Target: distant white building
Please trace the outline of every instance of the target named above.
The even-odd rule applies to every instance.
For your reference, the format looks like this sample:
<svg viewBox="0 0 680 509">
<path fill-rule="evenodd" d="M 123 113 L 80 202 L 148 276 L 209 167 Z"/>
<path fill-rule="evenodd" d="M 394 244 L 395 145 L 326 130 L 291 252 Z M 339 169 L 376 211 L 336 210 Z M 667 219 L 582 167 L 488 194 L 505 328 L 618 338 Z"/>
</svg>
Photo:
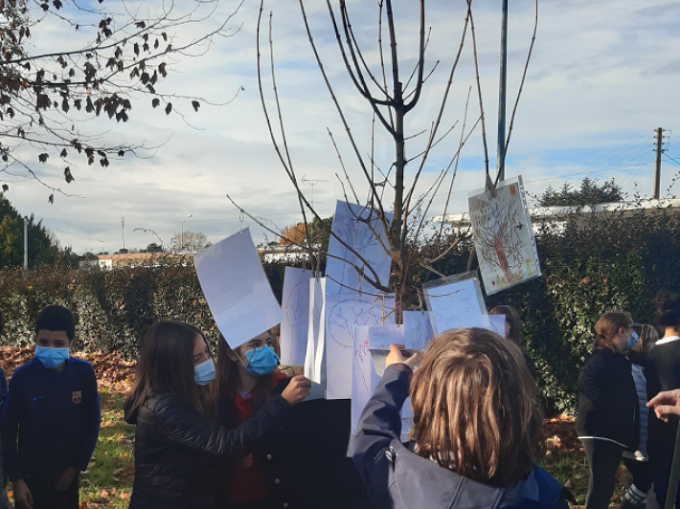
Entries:
<svg viewBox="0 0 680 509">
<path fill-rule="evenodd" d="M 635 212 L 643 210 L 646 214 L 650 214 L 661 209 L 668 209 L 675 213 L 680 213 L 680 199 L 659 200 L 651 199 L 623 202 L 605 203 L 592 206 L 577 207 L 573 206 L 537 207 L 529 210 L 532 221 L 532 227 L 535 233 L 541 225 L 547 222 L 558 228 L 566 223 L 567 216 L 578 213 L 581 217 L 579 224 L 585 223 L 591 215 L 600 216 L 619 212 L 624 217 L 632 217 Z M 431 222 L 449 224 L 459 229 L 466 229 L 470 227 L 469 213 L 434 216 Z"/>
</svg>

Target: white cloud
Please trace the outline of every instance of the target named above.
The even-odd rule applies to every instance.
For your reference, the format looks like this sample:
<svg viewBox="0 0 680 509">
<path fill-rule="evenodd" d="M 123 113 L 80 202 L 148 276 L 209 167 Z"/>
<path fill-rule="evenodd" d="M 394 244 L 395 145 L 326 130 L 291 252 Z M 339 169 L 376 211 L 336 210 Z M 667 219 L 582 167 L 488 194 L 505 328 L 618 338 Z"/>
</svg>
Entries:
<svg viewBox="0 0 680 509">
<path fill-rule="evenodd" d="M 124 158 L 105 169 L 73 162 L 72 168 L 76 181 L 68 186 L 62 182 L 62 167 L 50 165 L 48 181 L 84 198 L 57 197 L 52 207 L 47 202 L 48 192 L 36 183 L 11 184 L 9 197 L 22 213 L 34 213 L 77 251 L 122 248 L 121 216 L 126 216 L 126 247 L 143 247 L 156 239 L 133 228 L 151 228 L 167 242 L 189 213 L 186 229 L 202 230 L 214 242 L 238 229 L 238 214 L 225 197 L 227 193 L 256 216 L 268 218 L 281 226 L 298 221 L 297 199 L 272 147 L 262 111 L 256 77 L 255 24 L 259 2 L 247 1 L 233 22 L 242 29 L 232 38 L 219 40 L 205 57 L 181 60 L 160 89 L 224 103 L 242 86 L 245 90 L 229 106 L 211 107 L 205 104 L 194 114 L 187 101 L 175 101 L 198 131 L 175 117 L 151 109 L 148 98 L 135 102 L 130 122 L 120 126 L 101 121 L 91 123 L 93 129 L 111 129 L 112 140 L 146 141 L 152 146 L 168 140 L 153 159 Z M 678 18 L 678 5 L 664 1 L 605 0 L 594 3 L 583 0 L 541 1 L 538 36 L 510 146 L 508 176 L 522 173 L 530 191 L 536 193 L 565 181 L 555 176 L 570 175 L 566 180 L 577 183 L 584 175 L 572 175 L 611 167 L 618 169 L 591 174 L 600 178 L 616 177 L 630 191 L 636 180 L 647 193 L 652 188 L 652 130 L 660 126 L 680 133 L 678 86 L 680 34 L 672 22 Z M 327 180 L 314 186 L 314 199 L 325 216 L 333 212 L 335 200 L 342 197 L 342 189 L 334 174 L 342 170 L 325 128 L 330 127 L 361 196 L 366 194 L 357 163 L 309 47 L 297 2 L 266 2 L 261 38 L 265 94 L 277 132 L 278 125 L 270 79 L 267 26 L 269 9 L 273 10 L 274 44 L 277 83 L 291 153 L 299 179 Z M 465 3 L 429 1 L 427 26 L 432 28 L 427 59 L 428 66 L 441 59 L 441 65 L 426 85 L 419 106 L 407 118 L 411 134 L 428 128 L 437 112 L 448 70 L 459 44 Z M 324 2 L 309 2 L 308 14 L 318 49 L 364 156 L 370 151 L 370 112 L 345 73 Z M 475 12 L 490 161 L 495 165 L 500 13 L 494 4 L 479 4 Z M 533 1 L 519 0 L 510 5 L 508 94 L 512 102 L 520 81 L 533 27 Z M 443 131 L 462 118 L 468 87 L 473 86 L 468 127 L 479 114 L 468 36 L 442 125 Z M 479 127 L 465 148 L 450 210 L 460 211 L 466 208 L 466 190 L 483 185 L 483 153 Z M 354 30 L 374 70 L 378 62 L 375 2 L 348 1 Z M 402 68 L 406 75 L 415 64 L 417 2 L 395 1 Z M 433 153 L 419 189 L 426 191 L 458 146 L 460 126 Z M 47 23 L 33 31 L 37 46 L 64 47 L 73 33 Z M 376 159 L 381 168 L 389 168 L 394 152 L 389 140 L 381 131 L 376 140 Z M 226 1 L 211 22 L 224 18 L 236 4 Z M 409 157 L 420 152 L 425 136 L 418 138 L 408 148 Z M 672 161 L 665 160 L 664 188 L 673 176 Z M 446 197 L 436 198 L 431 213 L 440 214 Z"/>
</svg>

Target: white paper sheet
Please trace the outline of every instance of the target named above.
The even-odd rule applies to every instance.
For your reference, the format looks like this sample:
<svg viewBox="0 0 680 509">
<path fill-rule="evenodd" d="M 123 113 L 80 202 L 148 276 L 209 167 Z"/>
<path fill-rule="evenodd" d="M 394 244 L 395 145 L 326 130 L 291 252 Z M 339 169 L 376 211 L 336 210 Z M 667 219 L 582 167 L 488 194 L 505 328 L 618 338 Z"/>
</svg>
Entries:
<svg viewBox="0 0 680 509">
<path fill-rule="evenodd" d="M 429 312 L 413 311 L 403 311 L 404 337 L 404 344 L 407 349 L 420 350 L 424 349 L 429 341 L 434 335 L 432 329 Z"/>
<path fill-rule="evenodd" d="M 505 327 L 506 317 L 503 315 L 493 315 L 488 315 L 489 323 L 489 330 L 493 331 L 505 339 Z"/>
<path fill-rule="evenodd" d="M 384 349 L 389 350 L 390 344 L 404 344 L 404 326 L 402 325 L 388 324 L 390 325 L 371 327 L 369 329 L 369 348 L 374 349 Z"/>
<path fill-rule="evenodd" d="M 469 198 L 469 210 L 474 242 L 481 273 L 487 295 L 493 294 L 541 275 L 541 270 L 521 176 L 501 182 L 496 189 L 496 198 L 484 189 L 471 192 Z"/>
<path fill-rule="evenodd" d="M 327 380 L 327 399 L 350 399 L 352 392 L 352 360 L 354 349 L 354 326 L 372 326 L 383 325 L 383 300 L 373 297 L 354 295 L 327 295 L 326 304 L 326 358 Z M 390 297 L 385 297 L 385 324 L 394 323 L 394 315 L 392 311 L 394 307 L 394 300 Z"/>
<path fill-rule="evenodd" d="M 281 323 L 280 343 L 281 347 L 281 364 L 289 366 L 304 366 L 309 328 L 310 304 L 309 300 L 311 271 L 290 267 L 285 267 L 282 297 L 282 305 L 283 319 Z"/>
<path fill-rule="evenodd" d="M 473 327 L 489 328 L 489 324 L 486 311 L 481 300 L 481 290 L 476 279 L 472 278 L 423 289 L 431 311 L 432 328 L 436 335 L 451 329 Z"/>
<path fill-rule="evenodd" d="M 354 332 L 352 379 L 351 426 L 351 434 L 355 433 L 357 423 L 368 401 L 375 391 L 385 370 L 385 359 L 390 351 L 384 349 L 380 346 L 372 347 L 371 343 L 378 345 L 396 343 L 401 341 L 403 328 L 392 325 L 381 327 L 355 326 Z M 411 425 L 410 419 L 414 417 L 408 397 L 402 409 L 402 440 L 405 440 Z M 377 335 L 376 332 L 383 332 Z"/>
<path fill-rule="evenodd" d="M 325 341 L 326 335 L 326 307 L 325 290 L 326 282 L 325 278 L 321 278 L 317 281 L 315 278 L 311 278 L 308 283 L 309 287 L 309 303 L 308 336 L 307 345 L 304 362 L 304 373 L 307 378 L 318 384 L 322 384 L 327 381 L 326 377 L 323 372 L 324 368 Z"/>
<path fill-rule="evenodd" d="M 245 229 L 202 251 L 194 257 L 194 263 L 200 284 L 218 328 L 232 349 L 237 347 L 281 322 L 282 318 L 281 309 L 273 293 L 252 240 L 249 229 Z"/>
<path fill-rule="evenodd" d="M 332 227 L 332 231 L 339 237 L 367 262 L 368 262 L 378 276 L 381 284 L 387 287 L 391 266 L 391 258 L 384 248 L 390 249 L 385 230 L 377 216 L 377 212 L 354 204 L 338 201 Z M 327 284 L 327 291 L 329 295 L 356 295 L 355 289 L 371 293 L 376 293 L 376 289 L 361 279 L 353 266 L 362 268 L 365 263 L 332 235 L 329 242 L 326 270 Z M 356 217 L 367 218 L 373 217 L 371 224 L 372 228 L 364 222 L 357 221 Z M 392 222 L 392 214 L 386 214 L 388 224 Z M 364 273 L 375 279 L 373 273 L 366 269 Z"/>
<path fill-rule="evenodd" d="M 363 326 L 354 326 L 353 343 L 353 354 L 351 370 L 352 371 L 351 404 L 351 433 L 354 434 L 360 416 L 366 404 L 380 381 L 380 377 L 375 372 L 372 358 L 369 348 L 369 327 Z"/>
</svg>

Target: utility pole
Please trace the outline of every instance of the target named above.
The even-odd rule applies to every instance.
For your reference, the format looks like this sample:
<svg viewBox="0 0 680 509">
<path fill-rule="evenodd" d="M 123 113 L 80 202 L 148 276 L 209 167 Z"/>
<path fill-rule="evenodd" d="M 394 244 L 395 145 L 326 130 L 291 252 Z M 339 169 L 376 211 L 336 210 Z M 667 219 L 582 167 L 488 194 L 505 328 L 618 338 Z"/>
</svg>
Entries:
<svg viewBox="0 0 680 509">
<path fill-rule="evenodd" d="M 28 271 L 28 221 L 29 223 L 28 217 L 24 217 L 24 271 L 26 275 Z"/>
<path fill-rule="evenodd" d="M 656 160 L 654 180 L 654 187 L 653 198 L 657 200 L 660 198 L 660 191 L 661 169 L 661 155 L 663 151 L 663 128 L 657 128 L 656 133 L 656 146 L 655 150 L 656 154 Z"/>
<path fill-rule="evenodd" d="M 123 249 L 125 249 L 125 220 L 123 216 L 122 219 L 122 235 L 123 245 Z"/>
<path fill-rule="evenodd" d="M 506 133 L 506 100 L 507 78 L 507 52 L 508 0 L 502 0 L 502 15 L 501 38 L 500 78 L 499 91 L 498 133 L 497 150 L 497 164 L 499 181 L 505 180 L 505 157 L 506 141 L 505 137 Z"/>
</svg>

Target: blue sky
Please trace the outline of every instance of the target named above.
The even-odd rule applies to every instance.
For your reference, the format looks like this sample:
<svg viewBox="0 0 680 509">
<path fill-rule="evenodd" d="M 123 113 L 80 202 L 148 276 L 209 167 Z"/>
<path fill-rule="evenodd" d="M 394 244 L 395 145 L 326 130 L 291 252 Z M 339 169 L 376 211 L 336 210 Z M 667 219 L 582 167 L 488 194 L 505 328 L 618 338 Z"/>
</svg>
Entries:
<svg viewBox="0 0 680 509">
<path fill-rule="evenodd" d="M 244 88 L 235 101 L 224 107 L 203 106 L 199 112 L 187 114 L 194 129 L 176 117 L 152 110 L 147 99 L 135 102 L 130 122 L 123 126 L 93 121 L 92 130 L 110 129 L 111 140 L 145 140 L 151 145 L 165 143 L 151 159 L 126 158 L 104 170 L 77 163 L 71 166 L 76 180 L 67 189 L 82 198 L 57 197 L 53 206 L 47 203 L 48 192 L 35 182 L 12 183 L 8 196 L 23 215 L 34 212 L 64 245 L 72 245 L 77 252 L 119 249 L 122 245 L 121 219 L 124 215 L 126 247 L 143 247 L 156 239 L 133 228 L 151 228 L 167 243 L 190 213 L 185 229 L 203 231 L 214 243 L 239 229 L 238 213 L 225 197 L 227 193 L 257 216 L 283 226 L 299 221 L 296 196 L 272 148 L 260 103 L 255 74 L 255 23 L 259 2 L 247 0 L 231 24 L 241 29 L 234 37 L 218 40 L 206 56 L 178 61 L 161 90 L 196 95 L 220 103 Z M 666 1 L 602 0 L 596 3 L 579 0 L 540 0 L 537 38 L 509 149 L 507 176 L 522 175 L 531 194 L 569 182 L 576 184 L 584 177 L 616 180 L 631 194 L 636 183 L 643 194 L 651 193 L 654 163 L 653 142 L 656 127 L 667 129 L 662 186 L 663 192 L 680 168 L 680 60 L 679 3 Z M 349 172 L 362 195 L 365 191 L 356 163 L 307 42 L 297 2 L 272 2 L 265 2 L 265 18 L 272 10 L 278 87 L 293 160 L 299 177 L 323 181 L 314 186 L 314 199 L 322 215 L 330 215 L 343 191 L 334 174 L 341 169 L 326 130 L 332 130 Z M 428 128 L 437 111 L 448 69 L 460 41 L 465 2 L 427 1 L 427 26 L 432 28 L 426 64 L 442 61 L 425 88 L 419 106 L 407 117 L 407 128 L 412 134 Z M 312 30 L 322 58 L 363 154 L 370 152 L 370 111 L 345 74 L 324 3 L 318 0 L 306 2 Z M 474 10 L 490 159 L 495 166 L 500 26 L 500 2 L 478 2 Z M 513 104 L 529 45 L 534 16 L 533 1 L 515 0 L 510 6 L 508 96 Z M 479 127 L 464 147 L 450 211 L 466 211 L 466 190 L 480 187 L 484 180 L 482 139 Z M 468 88 L 474 84 L 474 70 L 468 36 L 442 124 L 445 129 L 462 120 Z M 355 31 L 371 66 L 378 64 L 375 2 L 348 1 Z M 418 33 L 414 25 L 416 1 L 398 0 L 395 4 L 402 69 L 413 67 Z M 419 188 L 423 193 L 457 149 L 461 123 L 433 153 Z M 33 30 L 36 50 L 73 45 L 74 34 L 49 21 Z M 393 151 L 385 135 L 376 138 L 376 159 L 381 168 L 390 166 Z M 63 186 L 60 167 L 34 166 L 53 185 Z M 208 22 L 213 26 L 230 13 L 237 4 L 224 0 Z M 195 36 L 202 28 L 193 24 L 175 34 L 180 39 Z M 479 116 L 479 105 L 473 89 L 468 126 Z M 414 155 L 422 148 L 423 135 L 409 143 L 406 153 Z M 262 38 L 265 75 L 269 83 L 266 30 Z M 434 215 L 441 213 L 446 196 L 438 196 L 430 212 Z M 273 108 L 272 88 L 265 87 L 269 107 Z M 257 240 L 262 238 L 261 229 L 252 229 Z M 188 113 L 188 104 L 176 104 Z"/>
</svg>

